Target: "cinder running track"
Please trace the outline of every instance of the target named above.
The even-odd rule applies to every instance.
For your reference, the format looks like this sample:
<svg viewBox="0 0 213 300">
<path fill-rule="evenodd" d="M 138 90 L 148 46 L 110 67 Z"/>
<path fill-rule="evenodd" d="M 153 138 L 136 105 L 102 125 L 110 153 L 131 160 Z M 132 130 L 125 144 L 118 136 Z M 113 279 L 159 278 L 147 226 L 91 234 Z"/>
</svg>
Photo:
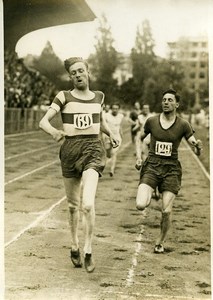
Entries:
<svg viewBox="0 0 213 300">
<path fill-rule="evenodd" d="M 134 167 L 135 161 L 134 148 L 130 141 L 129 127 L 126 127 L 122 148 L 118 158 L 116 173 L 113 178 L 109 177 L 107 166 L 103 177 L 100 179 L 96 201 L 96 226 L 94 236 L 93 250 L 96 266 L 95 273 L 89 274 L 83 269 L 74 269 L 69 259 L 70 243 L 70 235 L 68 223 L 67 207 L 58 156 L 59 145 L 52 141 L 50 137 L 40 131 L 28 134 L 7 136 L 5 141 L 5 300 L 69 300 L 115 300 L 126 299 L 130 300 L 173 299 L 210 299 L 211 284 L 210 279 L 210 205 L 209 178 L 186 144 L 182 143 L 180 149 L 180 158 L 183 169 L 183 179 L 181 192 L 175 201 L 173 215 L 173 222 L 165 245 L 166 251 L 163 255 L 153 254 L 153 247 L 159 231 L 159 227 L 161 200 L 157 201 L 153 199 L 150 206 L 143 214 L 135 209 L 135 199 L 138 182 L 139 174 Z M 79 233 L 82 249 L 83 233 L 81 225 Z"/>
</svg>

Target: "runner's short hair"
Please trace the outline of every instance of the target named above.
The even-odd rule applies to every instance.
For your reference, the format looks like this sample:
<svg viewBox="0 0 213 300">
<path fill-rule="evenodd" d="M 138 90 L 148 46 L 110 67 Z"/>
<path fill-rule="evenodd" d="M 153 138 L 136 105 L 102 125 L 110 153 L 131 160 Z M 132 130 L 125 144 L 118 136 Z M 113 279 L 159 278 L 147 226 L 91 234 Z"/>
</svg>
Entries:
<svg viewBox="0 0 213 300">
<path fill-rule="evenodd" d="M 163 92 L 163 96 L 168 93 L 173 94 L 175 97 L 177 102 L 180 102 L 180 96 L 176 91 L 176 90 L 169 88 L 171 89 L 168 89 Z"/>
<path fill-rule="evenodd" d="M 77 62 L 83 62 L 88 70 L 88 63 L 81 57 L 71 57 L 67 59 L 64 61 L 64 66 L 67 72 L 69 73 L 69 70 L 70 66 Z"/>
<path fill-rule="evenodd" d="M 111 104 L 111 108 L 114 106 L 118 106 L 118 108 L 120 108 L 120 104 L 121 103 L 115 102 Z"/>
</svg>

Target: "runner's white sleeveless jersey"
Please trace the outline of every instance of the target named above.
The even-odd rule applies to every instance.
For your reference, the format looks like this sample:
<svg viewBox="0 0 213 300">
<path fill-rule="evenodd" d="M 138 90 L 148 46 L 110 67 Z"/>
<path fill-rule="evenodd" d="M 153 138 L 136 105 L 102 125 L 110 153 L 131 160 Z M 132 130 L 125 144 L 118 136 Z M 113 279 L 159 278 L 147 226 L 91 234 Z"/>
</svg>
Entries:
<svg viewBox="0 0 213 300">
<path fill-rule="evenodd" d="M 115 116 L 113 116 L 111 112 L 109 114 L 109 112 L 104 115 L 104 116 L 107 123 L 110 129 L 116 138 L 121 139 L 120 133 L 120 129 L 123 118 L 124 117 L 122 113 L 119 113 Z"/>
</svg>

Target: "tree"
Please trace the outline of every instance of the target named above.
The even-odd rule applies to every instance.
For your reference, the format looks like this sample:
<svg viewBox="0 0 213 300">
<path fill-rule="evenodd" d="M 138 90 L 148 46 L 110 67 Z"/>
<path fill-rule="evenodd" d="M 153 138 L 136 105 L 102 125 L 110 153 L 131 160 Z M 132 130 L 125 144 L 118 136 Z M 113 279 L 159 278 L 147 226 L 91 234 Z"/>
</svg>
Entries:
<svg viewBox="0 0 213 300">
<path fill-rule="evenodd" d="M 115 95 L 117 88 L 117 81 L 112 77 L 116 69 L 118 64 L 118 60 L 117 53 L 113 45 L 114 41 L 111 32 L 111 28 L 108 23 L 107 19 L 104 14 L 100 20 L 99 19 L 100 25 L 98 29 L 96 37 L 95 37 L 97 42 L 95 46 L 96 53 L 91 55 L 88 60 L 90 66 L 91 72 L 93 77 L 91 79 L 92 83 L 91 86 L 104 92 L 110 101 Z"/>
<path fill-rule="evenodd" d="M 48 41 L 45 46 L 40 56 L 34 59 L 34 68 L 44 75 L 60 89 L 63 84 L 63 80 L 61 79 L 65 73 L 64 66 L 63 68 L 63 63 L 56 55 L 50 42 Z"/>
<path fill-rule="evenodd" d="M 142 24 L 140 28 L 138 25 L 136 33 L 135 45 L 131 52 L 132 65 L 133 73 L 133 79 L 137 86 L 138 94 L 139 98 L 143 99 L 143 92 L 146 80 L 148 80 L 152 75 L 153 68 L 155 67 L 156 63 L 156 57 L 154 52 L 154 48 L 155 44 L 153 39 L 152 37 L 151 28 L 148 20 L 145 20 Z M 135 98 L 134 101 L 136 100 Z"/>
<path fill-rule="evenodd" d="M 181 95 L 181 103 L 179 110 L 187 110 L 189 105 L 192 103 L 191 96 L 187 89 L 186 85 L 184 83 L 185 78 L 184 75 L 184 71 L 183 67 L 181 63 L 177 61 L 172 61 L 164 59 L 159 59 L 157 63 L 153 73 L 151 77 L 145 81 L 143 96 L 144 102 L 147 102 L 150 106 L 151 110 L 157 112 L 161 111 L 161 104 L 162 94 L 166 89 L 171 88 L 177 90 Z"/>
<path fill-rule="evenodd" d="M 136 100 L 140 98 L 140 93 L 139 95 L 138 87 L 133 79 L 134 78 L 130 78 L 129 80 L 123 83 L 117 93 L 118 95 L 118 97 L 124 105 L 131 106 L 133 105 Z"/>
<path fill-rule="evenodd" d="M 121 98 L 123 98 L 126 103 L 132 105 L 136 101 L 140 101 L 141 104 L 148 101 L 147 95 L 144 95 L 144 89 L 151 85 L 151 81 L 153 85 L 153 72 L 155 68 L 157 63 L 156 58 L 154 51 L 154 47 L 155 45 L 154 41 L 152 37 L 151 28 L 148 20 L 145 20 L 141 25 L 137 27 L 135 42 L 135 44 L 131 52 L 132 69 L 133 77 L 126 82 L 121 85 L 119 93 Z"/>
</svg>

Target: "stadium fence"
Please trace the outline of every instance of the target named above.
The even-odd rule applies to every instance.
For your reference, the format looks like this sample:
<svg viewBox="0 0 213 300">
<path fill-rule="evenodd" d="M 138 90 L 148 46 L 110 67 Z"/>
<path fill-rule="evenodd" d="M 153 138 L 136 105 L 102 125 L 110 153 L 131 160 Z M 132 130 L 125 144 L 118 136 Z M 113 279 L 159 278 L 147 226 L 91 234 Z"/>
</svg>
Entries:
<svg viewBox="0 0 213 300">
<path fill-rule="evenodd" d="M 4 131 L 5 135 L 18 133 L 22 133 L 37 130 L 39 129 L 39 122 L 45 113 L 45 111 L 41 110 L 36 110 L 29 108 L 24 109 L 18 108 L 5 108 L 4 121 Z M 61 125 L 61 119 L 59 114 L 52 124 L 57 127 Z"/>
</svg>

